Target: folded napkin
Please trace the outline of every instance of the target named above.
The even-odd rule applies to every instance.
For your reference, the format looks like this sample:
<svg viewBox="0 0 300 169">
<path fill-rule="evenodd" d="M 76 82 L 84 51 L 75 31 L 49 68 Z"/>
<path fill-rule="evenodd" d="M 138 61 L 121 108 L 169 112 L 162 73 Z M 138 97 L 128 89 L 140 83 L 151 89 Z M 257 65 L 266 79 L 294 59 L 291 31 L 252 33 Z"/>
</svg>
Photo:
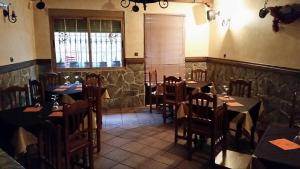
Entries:
<svg viewBox="0 0 300 169">
<path fill-rule="evenodd" d="M 227 105 L 234 107 L 245 106 L 243 104 L 236 102 L 228 102 Z"/>
<path fill-rule="evenodd" d="M 82 88 L 80 87 L 76 87 L 75 90 L 78 91 L 82 91 Z"/>
<path fill-rule="evenodd" d="M 62 117 L 63 116 L 63 112 L 61 111 L 56 111 L 52 112 L 49 116 L 50 117 Z"/>
<path fill-rule="evenodd" d="M 82 84 L 78 84 L 80 85 L 76 85 L 77 88 L 82 88 Z"/>
<path fill-rule="evenodd" d="M 227 96 L 222 96 L 218 97 L 220 100 L 227 101 L 231 101 L 235 100 L 235 99 L 229 96 L 225 97 Z"/>
<path fill-rule="evenodd" d="M 299 149 L 300 147 L 300 145 L 297 144 L 291 141 L 284 138 L 280 138 L 282 139 L 278 139 L 270 141 L 269 142 L 274 145 L 284 150 L 288 150 Z"/>
<path fill-rule="evenodd" d="M 38 112 L 42 109 L 41 105 L 40 107 L 27 107 L 22 111 L 25 112 Z"/>
<path fill-rule="evenodd" d="M 56 92 L 62 92 L 66 90 L 65 88 L 57 88 L 53 90 Z"/>
</svg>

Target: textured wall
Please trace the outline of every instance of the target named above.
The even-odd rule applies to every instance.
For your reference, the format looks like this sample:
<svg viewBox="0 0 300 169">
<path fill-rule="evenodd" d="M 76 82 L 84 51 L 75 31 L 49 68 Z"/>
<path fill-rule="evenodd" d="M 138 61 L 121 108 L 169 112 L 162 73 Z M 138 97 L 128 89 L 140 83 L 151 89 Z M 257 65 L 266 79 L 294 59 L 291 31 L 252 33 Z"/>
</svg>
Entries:
<svg viewBox="0 0 300 169">
<path fill-rule="evenodd" d="M 33 17 L 33 12 L 31 2 L 28 0 L 19 0 L 17 1 L 9 1 L 12 3 L 11 10 L 14 10 L 17 16 L 17 23 L 10 23 L 6 18 L 5 20 L 2 14 L 2 10 L 1 9 L 0 24 L 0 53 L 1 57 L 0 58 L 0 66 L 5 65 L 12 64 L 9 58 L 11 57 L 15 58 L 13 63 L 16 63 L 35 59 L 35 41 Z"/>
<path fill-rule="evenodd" d="M 280 31 L 276 33 L 272 31 L 272 23 L 273 17 L 269 14 L 262 20 L 258 15 L 259 11 L 264 5 L 264 0 L 214 0 L 214 8 L 220 11 L 220 16 L 218 16 L 216 20 L 212 21 L 210 26 L 209 55 L 211 57 L 223 58 L 223 55 L 226 54 L 226 58 L 234 60 L 277 66 L 300 69 L 299 55 L 300 51 L 299 45 L 300 43 L 300 35 L 299 31 L 300 23 L 299 19 L 295 22 L 291 24 L 280 24 Z M 299 0 L 269 0 L 267 7 L 268 6 L 279 6 L 298 3 L 299 5 Z M 222 20 L 230 17 L 230 26 L 222 26 Z"/>
<path fill-rule="evenodd" d="M 243 67 L 224 64 L 207 62 L 208 75 L 209 79 L 215 82 L 219 86 L 219 90 L 221 89 L 220 86 L 225 84 L 228 85 L 230 78 L 239 79 L 239 78 L 248 80 L 252 81 L 252 88 L 251 95 L 256 98 L 257 94 L 262 95 L 264 110 L 265 110 L 260 119 L 263 123 L 278 122 L 287 123 L 288 119 L 289 113 L 291 106 L 292 93 L 295 91 L 300 91 L 300 80 L 299 75 L 291 75 L 283 74 L 276 72 L 266 71 L 255 69 L 245 68 Z M 298 98 L 298 105 L 300 105 L 300 101 Z"/>
</svg>

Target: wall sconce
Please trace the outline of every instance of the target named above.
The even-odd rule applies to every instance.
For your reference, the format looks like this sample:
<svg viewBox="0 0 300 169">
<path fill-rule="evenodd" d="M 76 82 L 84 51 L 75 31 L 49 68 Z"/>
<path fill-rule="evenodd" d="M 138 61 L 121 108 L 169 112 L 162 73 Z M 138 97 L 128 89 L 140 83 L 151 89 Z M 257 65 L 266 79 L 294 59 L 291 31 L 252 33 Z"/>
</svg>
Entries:
<svg viewBox="0 0 300 169">
<path fill-rule="evenodd" d="M 231 19 L 229 18 L 225 19 L 223 19 L 221 24 L 223 27 L 227 27 L 230 26 Z"/>
<path fill-rule="evenodd" d="M 6 4 L 2 3 L 0 6 L 3 10 L 3 15 L 6 19 L 7 16 L 9 22 L 14 23 L 17 21 L 17 17 L 14 10 L 13 9 L 10 15 L 10 10 L 9 6 L 12 4 Z"/>
<path fill-rule="evenodd" d="M 217 15 L 220 15 L 220 11 L 217 12 L 217 11 L 213 9 L 209 9 L 207 12 L 207 20 L 210 21 L 215 20 Z"/>
</svg>

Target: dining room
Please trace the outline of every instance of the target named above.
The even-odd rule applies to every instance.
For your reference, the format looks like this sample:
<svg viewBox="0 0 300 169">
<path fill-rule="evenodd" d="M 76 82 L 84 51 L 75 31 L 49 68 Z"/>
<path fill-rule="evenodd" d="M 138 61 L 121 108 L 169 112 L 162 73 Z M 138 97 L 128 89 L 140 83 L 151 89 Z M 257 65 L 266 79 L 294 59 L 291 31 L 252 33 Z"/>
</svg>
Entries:
<svg viewBox="0 0 300 169">
<path fill-rule="evenodd" d="M 300 64 L 299 60 L 300 28 L 300 3 L 296 0 L 264 0 L 260 1 L 244 0 L 70 0 L 0 0 L 1 19 L 0 26 L 0 168 L 15 168 L 38 169 L 43 168 L 66 169 L 88 168 L 93 169 L 158 169 L 163 168 L 186 169 L 200 168 L 275 169 L 300 168 L 299 158 L 300 152 Z"/>
</svg>

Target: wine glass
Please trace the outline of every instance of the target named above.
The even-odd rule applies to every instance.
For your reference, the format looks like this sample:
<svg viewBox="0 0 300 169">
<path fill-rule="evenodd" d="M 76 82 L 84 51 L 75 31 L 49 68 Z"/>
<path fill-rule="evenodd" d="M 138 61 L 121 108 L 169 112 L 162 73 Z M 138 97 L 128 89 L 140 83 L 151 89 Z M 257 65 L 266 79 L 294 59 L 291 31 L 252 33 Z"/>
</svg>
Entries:
<svg viewBox="0 0 300 169">
<path fill-rule="evenodd" d="M 35 95 L 34 97 L 33 95 L 34 100 L 34 104 L 35 102 L 34 107 L 40 107 L 41 106 L 40 101 L 40 96 L 39 95 Z"/>
<path fill-rule="evenodd" d="M 52 109 L 54 110 L 58 110 L 59 109 L 59 105 L 58 100 L 57 102 L 58 96 L 54 94 L 53 94 L 51 98 L 53 100 L 53 104 Z"/>
<path fill-rule="evenodd" d="M 70 83 L 69 79 L 68 81 L 69 77 L 67 74 L 65 77 L 64 75 L 65 83 L 63 84 L 67 85 L 71 84 Z"/>
<path fill-rule="evenodd" d="M 229 97 L 228 94 L 229 87 L 226 85 L 221 86 L 223 87 L 223 93 L 222 93 L 224 96 L 224 98 L 228 98 Z"/>
<path fill-rule="evenodd" d="M 74 79 L 75 77 L 75 84 L 78 85 L 80 84 L 79 80 L 79 76 L 77 75 L 75 75 Z"/>
<path fill-rule="evenodd" d="M 293 142 L 294 142 L 300 145 L 300 130 L 297 135 L 294 137 Z"/>
</svg>

